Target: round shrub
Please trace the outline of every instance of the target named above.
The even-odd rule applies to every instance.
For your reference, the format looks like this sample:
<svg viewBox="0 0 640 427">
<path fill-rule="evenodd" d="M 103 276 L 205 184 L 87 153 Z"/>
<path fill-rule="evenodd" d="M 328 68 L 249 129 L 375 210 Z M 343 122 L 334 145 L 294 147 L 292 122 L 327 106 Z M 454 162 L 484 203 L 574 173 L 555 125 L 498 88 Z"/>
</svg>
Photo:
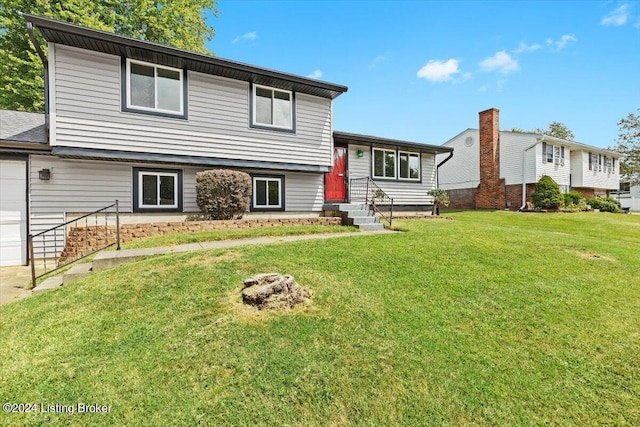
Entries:
<svg viewBox="0 0 640 427">
<path fill-rule="evenodd" d="M 585 198 L 583 194 L 577 191 L 571 191 L 565 194 L 564 195 L 564 205 L 567 206 L 579 206 L 584 202 Z"/>
<path fill-rule="evenodd" d="M 535 191 L 532 195 L 532 200 L 535 206 L 542 209 L 550 209 L 555 210 L 560 208 L 564 204 L 564 199 L 559 186 L 549 175 L 543 175 L 537 183 L 536 186 Z"/>
<path fill-rule="evenodd" d="M 196 198 L 197 204 L 201 211 L 212 219 L 220 219 L 224 220 L 241 218 L 244 213 L 248 210 L 251 194 L 251 177 L 246 173 L 232 170 L 220 169 L 199 172 L 196 177 Z"/>
<path fill-rule="evenodd" d="M 620 203 L 616 200 L 610 197 L 600 198 L 588 199 L 587 202 L 593 209 L 598 209 L 603 212 L 611 212 L 615 213 L 617 212 L 621 212 L 621 207 Z"/>
</svg>

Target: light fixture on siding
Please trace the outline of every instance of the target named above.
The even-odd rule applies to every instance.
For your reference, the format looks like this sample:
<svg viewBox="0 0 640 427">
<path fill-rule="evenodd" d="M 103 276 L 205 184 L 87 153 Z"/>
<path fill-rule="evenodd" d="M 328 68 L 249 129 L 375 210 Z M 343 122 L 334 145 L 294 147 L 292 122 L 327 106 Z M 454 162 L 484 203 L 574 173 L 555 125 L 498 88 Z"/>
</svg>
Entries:
<svg viewBox="0 0 640 427">
<path fill-rule="evenodd" d="M 357 157 L 361 158 L 361 156 L 362 158 L 364 154 L 362 150 L 357 150 Z"/>
<path fill-rule="evenodd" d="M 38 172 L 40 181 L 41 180 L 43 180 L 47 181 L 51 179 L 51 173 L 50 169 L 43 169 Z"/>
</svg>

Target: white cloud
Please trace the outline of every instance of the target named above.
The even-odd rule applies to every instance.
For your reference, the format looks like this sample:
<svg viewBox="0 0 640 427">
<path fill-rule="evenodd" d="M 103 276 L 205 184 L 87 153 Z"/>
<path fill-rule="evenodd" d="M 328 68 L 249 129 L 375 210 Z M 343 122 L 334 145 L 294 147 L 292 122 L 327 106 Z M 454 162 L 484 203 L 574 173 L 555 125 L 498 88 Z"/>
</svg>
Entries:
<svg viewBox="0 0 640 427">
<path fill-rule="evenodd" d="M 425 79 L 434 82 L 440 82 L 451 81 L 453 75 L 460 73 L 458 66 L 459 65 L 459 61 L 455 59 L 450 59 L 445 61 L 435 60 L 431 60 L 417 72 L 417 77 Z"/>
<path fill-rule="evenodd" d="M 526 52 L 533 52 L 542 48 L 543 47 L 539 44 L 533 44 L 529 45 L 523 42 L 520 42 L 519 46 L 515 49 L 511 51 L 513 52 L 511 53 L 518 54 Z"/>
<path fill-rule="evenodd" d="M 519 66 L 518 61 L 512 57 L 504 51 L 499 51 L 494 56 L 484 59 L 479 65 L 483 71 L 496 71 L 505 74 L 518 70 Z"/>
<path fill-rule="evenodd" d="M 309 78 L 316 79 L 320 79 L 323 75 L 324 74 L 323 71 L 319 70 L 315 70 L 310 74 L 306 76 Z"/>
<path fill-rule="evenodd" d="M 624 4 L 603 17 L 601 21 L 601 25 L 622 26 L 626 24 L 629 18 L 628 5 Z"/>
<path fill-rule="evenodd" d="M 390 60 L 391 59 L 387 56 L 383 55 L 380 55 L 375 58 L 372 61 L 369 65 L 368 68 L 371 69 L 375 68 L 382 63 Z"/>
<path fill-rule="evenodd" d="M 240 36 L 238 36 L 231 42 L 234 44 L 244 40 L 254 41 L 257 37 L 257 32 L 255 31 L 251 31 L 253 32 L 248 32 Z"/>
<path fill-rule="evenodd" d="M 556 50 L 561 50 L 565 48 L 569 43 L 570 42 L 576 42 L 577 38 L 573 35 L 570 35 L 566 34 L 562 36 L 559 40 L 555 41 L 549 37 L 546 41 L 548 45 L 552 45 L 555 46 Z"/>
</svg>

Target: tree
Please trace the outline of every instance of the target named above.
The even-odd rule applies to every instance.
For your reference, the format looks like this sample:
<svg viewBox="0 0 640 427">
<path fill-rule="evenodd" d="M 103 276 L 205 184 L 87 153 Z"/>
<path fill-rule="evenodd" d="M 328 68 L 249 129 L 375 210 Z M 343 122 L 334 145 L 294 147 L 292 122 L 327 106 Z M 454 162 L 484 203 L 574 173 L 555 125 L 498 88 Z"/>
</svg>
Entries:
<svg viewBox="0 0 640 427">
<path fill-rule="evenodd" d="M 532 195 L 532 201 L 537 208 L 546 209 L 551 209 L 555 210 L 560 208 L 564 204 L 564 199 L 559 186 L 549 175 L 543 175 L 536 184 L 535 192 Z"/>
<path fill-rule="evenodd" d="M 640 185 L 640 107 L 638 110 L 639 114 L 630 113 L 618 122 L 619 132 L 616 150 L 624 155 L 620 163 L 620 172 L 624 180 L 628 180 L 631 185 Z"/>
<path fill-rule="evenodd" d="M 213 38 L 215 33 L 213 28 L 207 25 L 205 18 L 207 12 L 217 17 L 216 0 L 13 0 L 1 0 L 0 5 L 0 96 L 0 108 L 29 111 L 44 111 L 44 77 L 43 65 L 30 43 L 21 12 L 48 17 L 100 30 L 108 31 L 201 53 L 210 54 L 205 43 Z M 36 30 L 36 36 L 46 53 L 46 42 Z"/>
<path fill-rule="evenodd" d="M 537 128 L 531 131 L 533 133 L 543 134 L 567 140 L 572 141 L 574 140 L 575 136 L 572 131 L 568 129 L 566 125 L 560 122 L 552 121 L 546 130 L 539 128 Z"/>
<path fill-rule="evenodd" d="M 448 207 L 450 202 L 448 195 L 446 191 L 442 189 L 437 188 L 428 191 L 427 193 L 429 196 L 433 196 L 434 200 L 433 201 L 432 215 L 439 215 L 439 207 L 441 206 Z"/>
</svg>

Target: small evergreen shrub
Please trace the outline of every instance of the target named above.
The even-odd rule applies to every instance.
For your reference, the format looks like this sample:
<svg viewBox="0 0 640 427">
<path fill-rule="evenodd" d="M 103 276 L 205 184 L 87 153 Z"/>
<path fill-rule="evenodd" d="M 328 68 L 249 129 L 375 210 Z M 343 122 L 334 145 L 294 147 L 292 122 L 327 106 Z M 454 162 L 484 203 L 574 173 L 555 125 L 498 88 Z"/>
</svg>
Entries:
<svg viewBox="0 0 640 427">
<path fill-rule="evenodd" d="M 564 199 L 559 186 L 549 175 L 543 175 L 537 183 L 536 186 L 535 191 L 532 195 L 532 200 L 535 206 L 542 209 L 547 209 L 558 210 L 564 203 Z"/>
<path fill-rule="evenodd" d="M 242 218 L 242 215 L 248 210 L 251 194 L 251 178 L 247 173 L 231 170 L 217 169 L 198 172 L 196 179 L 196 198 L 197 204 L 201 211 L 212 219 L 218 219 L 225 220 Z"/>
<path fill-rule="evenodd" d="M 563 195 L 564 197 L 564 206 L 569 207 L 577 207 L 584 203 L 585 198 L 583 194 L 577 191 L 570 191 L 570 192 Z"/>
<path fill-rule="evenodd" d="M 616 200 L 610 197 L 600 198 L 588 199 L 587 202 L 593 209 L 598 209 L 603 212 L 621 212 L 621 207 L 620 203 Z"/>
</svg>

